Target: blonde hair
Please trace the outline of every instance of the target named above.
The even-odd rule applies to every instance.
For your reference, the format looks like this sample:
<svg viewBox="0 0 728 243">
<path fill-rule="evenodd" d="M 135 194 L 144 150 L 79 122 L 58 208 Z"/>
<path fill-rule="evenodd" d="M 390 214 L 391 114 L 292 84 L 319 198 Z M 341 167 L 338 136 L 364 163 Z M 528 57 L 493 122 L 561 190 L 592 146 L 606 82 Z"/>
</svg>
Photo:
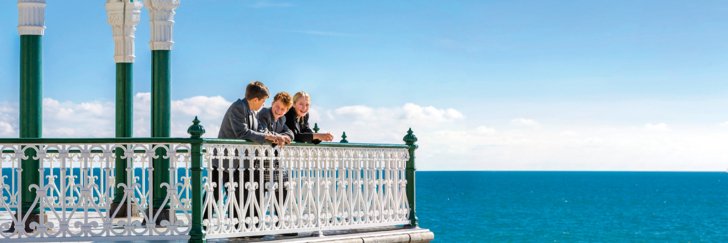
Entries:
<svg viewBox="0 0 728 243">
<path fill-rule="evenodd" d="M 311 99 L 309 94 L 303 91 L 298 91 L 300 92 L 295 93 L 293 97 L 293 101 L 294 105 L 300 98 L 305 98 L 310 102 Z"/>
<path fill-rule="evenodd" d="M 293 103 L 295 104 L 299 99 L 304 98 L 308 100 L 310 102 L 311 99 L 309 94 L 303 91 L 298 91 L 300 92 L 295 93 L 293 97 Z M 298 115 L 296 112 L 296 119 L 299 123 L 304 117 L 298 117 Z M 295 107 L 292 108 L 295 110 Z"/>
<path fill-rule="evenodd" d="M 288 108 L 290 108 L 293 104 L 291 97 L 287 92 L 280 92 L 275 95 L 273 102 L 279 101 L 280 102 Z"/>
</svg>

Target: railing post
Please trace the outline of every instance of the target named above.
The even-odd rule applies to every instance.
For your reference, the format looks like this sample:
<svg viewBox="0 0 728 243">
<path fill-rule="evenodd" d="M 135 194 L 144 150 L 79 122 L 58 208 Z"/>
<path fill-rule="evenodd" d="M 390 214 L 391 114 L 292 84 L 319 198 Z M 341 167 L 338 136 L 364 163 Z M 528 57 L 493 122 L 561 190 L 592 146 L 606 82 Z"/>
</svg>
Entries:
<svg viewBox="0 0 728 243">
<path fill-rule="evenodd" d="M 409 217 L 411 226 L 416 228 L 418 225 L 418 220 L 416 214 L 416 207 L 415 174 L 416 170 L 415 165 L 415 151 L 419 146 L 415 144 L 418 139 L 413 133 L 411 127 L 408 131 L 406 136 L 404 136 L 403 140 L 409 148 L 409 159 L 406 164 L 406 176 L 407 184 L 406 188 L 410 211 Z"/>
<path fill-rule="evenodd" d="M 204 207 L 203 203 L 202 174 L 203 159 L 202 154 L 202 141 L 201 137 L 205 132 L 204 126 L 200 125 L 200 121 L 195 117 L 193 124 L 188 128 L 188 132 L 193 140 L 191 143 L 191 185 L 192 215 L 192 219 L 190 235 L 190 242 L 205 242 L 205 233 L 203 230 L 202 220 Z"/>
</svg>

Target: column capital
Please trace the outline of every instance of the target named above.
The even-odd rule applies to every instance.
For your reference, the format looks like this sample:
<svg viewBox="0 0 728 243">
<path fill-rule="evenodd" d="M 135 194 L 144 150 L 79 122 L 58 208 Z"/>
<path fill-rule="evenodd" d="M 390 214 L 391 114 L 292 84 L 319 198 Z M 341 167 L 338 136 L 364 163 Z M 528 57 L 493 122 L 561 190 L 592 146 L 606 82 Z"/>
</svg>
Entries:
<svg viewBox="0 0 728 243">
<path fill-rule="evenodd" d="M 145 4 L 147 7 L 150 14 L 150 25 L 151 35 L 150 46 L 151 50 L 171 50 L 174 43 L 172 35 L 173 31 L 175 9 L 180 5 L 180 0 L 145 0 Z"/>
<path fill-rule="evenodd" d="M 20 35 L 44 35 L 45 25 L 45 16 L 46 0 L 18 0 L 18 31 Z"/>
<path fill-rule="evenodd" d="M 133 63 L 135 58 L 135 45 L 134 45 L 136 26 L 139 23 L 140 19 L 142 4 L 140 1 L 121 0 L 107 0 L 106 3 L 107 18 L 108 22 L 112 27 L 113 36 L 115 45 L 115 49 L 114 58 L 116 63 Z"/>
</svg>

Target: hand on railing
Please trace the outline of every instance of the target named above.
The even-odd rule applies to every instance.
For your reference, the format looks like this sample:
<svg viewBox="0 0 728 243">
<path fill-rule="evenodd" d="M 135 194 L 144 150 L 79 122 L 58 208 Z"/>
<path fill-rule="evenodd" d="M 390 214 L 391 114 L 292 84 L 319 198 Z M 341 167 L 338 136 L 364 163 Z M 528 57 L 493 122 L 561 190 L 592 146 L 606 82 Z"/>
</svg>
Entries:
<svg viewBox="0 0 728 243">
<path fill-rule="evenodd" d="M 315 133 L 314 135 L 313 133 L 313 138 L 319 140 L 329 142 L 333 140 L 333 135 L 330 133 Z"/>
<path fill-rule="evenodd" d="M 270 134 L 266 135 L 265 139 L 273 144 L 277 145 L 281 147 L 282 147 L 291 143 L 291 138 L 287 136 L 283 135 L 279 135 Z"/>
</svg>

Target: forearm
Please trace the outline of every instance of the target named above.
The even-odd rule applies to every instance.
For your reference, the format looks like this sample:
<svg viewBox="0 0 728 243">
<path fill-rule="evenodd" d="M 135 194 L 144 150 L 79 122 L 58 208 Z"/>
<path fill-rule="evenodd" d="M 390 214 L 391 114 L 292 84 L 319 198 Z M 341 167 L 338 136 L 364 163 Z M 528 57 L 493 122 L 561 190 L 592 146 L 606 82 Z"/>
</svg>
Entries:
<svg viewBox="0 0 728 243">
<path fill-rule="evenodd" d="M 269 134 L 264 133 L 251 130 L 247 130 L 247 131 L 243 133 L 238 137 L 241 139 L 252 141 L 256 143 L 262 143 L 260 144 L 266 143 L 271 135 Z"/>
<path fill-rule="evenodd" d="M 295 137 L 294 141 L 299 142 L 312 142 L 314 138 L 313 137 L 313 133 L 298 133 L 300 134 L 295 134 L 294 139 Z"/>
</svg>

